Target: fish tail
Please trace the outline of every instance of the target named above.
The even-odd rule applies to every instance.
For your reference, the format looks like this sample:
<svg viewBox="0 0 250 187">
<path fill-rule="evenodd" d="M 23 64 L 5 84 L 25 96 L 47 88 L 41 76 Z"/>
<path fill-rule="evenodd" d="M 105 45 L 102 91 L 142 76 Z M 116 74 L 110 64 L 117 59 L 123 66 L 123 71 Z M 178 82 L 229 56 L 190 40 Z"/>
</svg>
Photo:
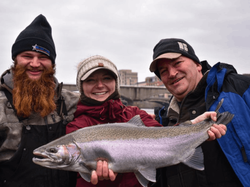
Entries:
<svg viewBox="0 0 250 187">
<path fill-rule="evenodd" d="M 224 112 L 222 113 L 218 113 L 217 115 L 217 119 L 216 123 L 218 124 L 222 124 L 227 125 L 233 118 L 234 116 L 235 115 L 228 112 Z"/>
</svg>

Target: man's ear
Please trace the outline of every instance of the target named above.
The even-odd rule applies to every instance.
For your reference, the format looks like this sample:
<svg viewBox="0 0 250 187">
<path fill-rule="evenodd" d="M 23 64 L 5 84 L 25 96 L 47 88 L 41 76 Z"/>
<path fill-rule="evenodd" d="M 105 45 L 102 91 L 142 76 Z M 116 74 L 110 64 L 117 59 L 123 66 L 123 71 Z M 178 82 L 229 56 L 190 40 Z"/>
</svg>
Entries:
<svg viewBox="0 0 250 187">
<path fill-rule="evenodd" d="M 202 72 L 202 68 L 201 64 L 196 62 L 197 68 L 198 71 L 201 72 Z"/>
</svg>

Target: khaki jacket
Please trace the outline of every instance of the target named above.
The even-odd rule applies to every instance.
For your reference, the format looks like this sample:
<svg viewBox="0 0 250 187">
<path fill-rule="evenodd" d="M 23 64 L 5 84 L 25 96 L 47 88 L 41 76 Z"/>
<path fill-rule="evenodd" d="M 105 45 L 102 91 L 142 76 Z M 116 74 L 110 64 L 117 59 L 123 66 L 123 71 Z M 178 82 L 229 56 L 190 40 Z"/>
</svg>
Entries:
<svg viewBox="0 0 250 187">
<path fill-rule="evenodd" d="M 12 75 L 10 70 L 6 70 L 1 77 L 0 94 L 0 161 L 8 160 L 14 155 L 17 150 L 20 143 L 21 139 L 22 130 L 23 126 L 38 125 L 44 125 L 57 123 L 62 120 L 61 116 L 55 111 L 43 118 L 35 113 L 30 116 L 22 121 L 19 121 L 14 111 L 3 90 L 6 89 L 12 92 L 13 85 L 12 80 Z M 79 94 L 74 92 L 69 91 L 65 89 L 62 89 L 61 94 L 64 98 L 67 112 L 67 116 L 64 116 L 65 120 L 68 122 L 72 121 L 74 117 L 74 113 L 76 110 L 76 106 L 79 99 Z M 55 77 L 55 81 L 58 88 L 58 83 Z"/>
</svg>

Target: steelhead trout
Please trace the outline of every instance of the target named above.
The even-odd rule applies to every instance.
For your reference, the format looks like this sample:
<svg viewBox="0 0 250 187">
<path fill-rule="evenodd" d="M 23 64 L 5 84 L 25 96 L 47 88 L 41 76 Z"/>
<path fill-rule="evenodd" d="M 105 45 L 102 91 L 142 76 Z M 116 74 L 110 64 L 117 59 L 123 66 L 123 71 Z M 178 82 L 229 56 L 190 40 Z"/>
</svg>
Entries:
<svg viewBox="0 0 250 187">
<path fill-rule="evenodd" d="M 174 165 L 179 163 L 183 163 L 198 170 L 204 170 L 203 159 L 203 154 L 199 145 L 208 139 L 209 137 L 207 132 L 214 123 L 210 118 L 196 124 L 191 125 L 191 122 L 182 123 L 178 126 L 160 127 L 146 127 L 141 120 L 139 114 L 126 123 L 117 123 L 97 125 L 83 128 L 62 137 L 38 148 L 33 151 L 34 155 L 39 157 L 33 158 L 33 162 L 42 166 L 55 169 L 74 171 L 79 172 L 82 178 L 89 182 L 91 177 L 92 170 L 96 169 L 96 164 L 99 159 L 108 161 L 108 165 L 110 169 L 117 173 L 134 172 L 141 185 L 146 187 L 149 181 L 155 182 L 156 178 L 156 168 L 159 168 Z M 223 101 L 221 101 L 216 109 L 217 115 L 217 124 L 228 124 L 232 119 L 234 115 L 228 112 L 219 113 L 218 111 Z"/>
</svg>

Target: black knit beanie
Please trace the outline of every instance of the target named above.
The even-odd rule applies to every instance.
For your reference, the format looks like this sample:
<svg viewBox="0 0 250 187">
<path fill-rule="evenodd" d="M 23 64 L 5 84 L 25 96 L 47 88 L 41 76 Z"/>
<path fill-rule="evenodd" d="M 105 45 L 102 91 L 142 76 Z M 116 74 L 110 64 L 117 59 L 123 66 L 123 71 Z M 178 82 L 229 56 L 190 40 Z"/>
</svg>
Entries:
<svg viewBox="0 0 250 187">
<path fill-rule="evenodd" d="M 42 53 L 48 55 L 52 62 L 52 64 L 55 64 L 56 52 L 54 42 L 52 36 L 52 31 L 51 27 L 46 18 L 46 17 L 41 14 L 40 15 L 36 17 L 30 25 L 29 25 L 19 34 L 12 47 L 12 59 L 14 60 L 17 55 L 22 52 L 27 51 L 34 51 Z"/>
</svg>

